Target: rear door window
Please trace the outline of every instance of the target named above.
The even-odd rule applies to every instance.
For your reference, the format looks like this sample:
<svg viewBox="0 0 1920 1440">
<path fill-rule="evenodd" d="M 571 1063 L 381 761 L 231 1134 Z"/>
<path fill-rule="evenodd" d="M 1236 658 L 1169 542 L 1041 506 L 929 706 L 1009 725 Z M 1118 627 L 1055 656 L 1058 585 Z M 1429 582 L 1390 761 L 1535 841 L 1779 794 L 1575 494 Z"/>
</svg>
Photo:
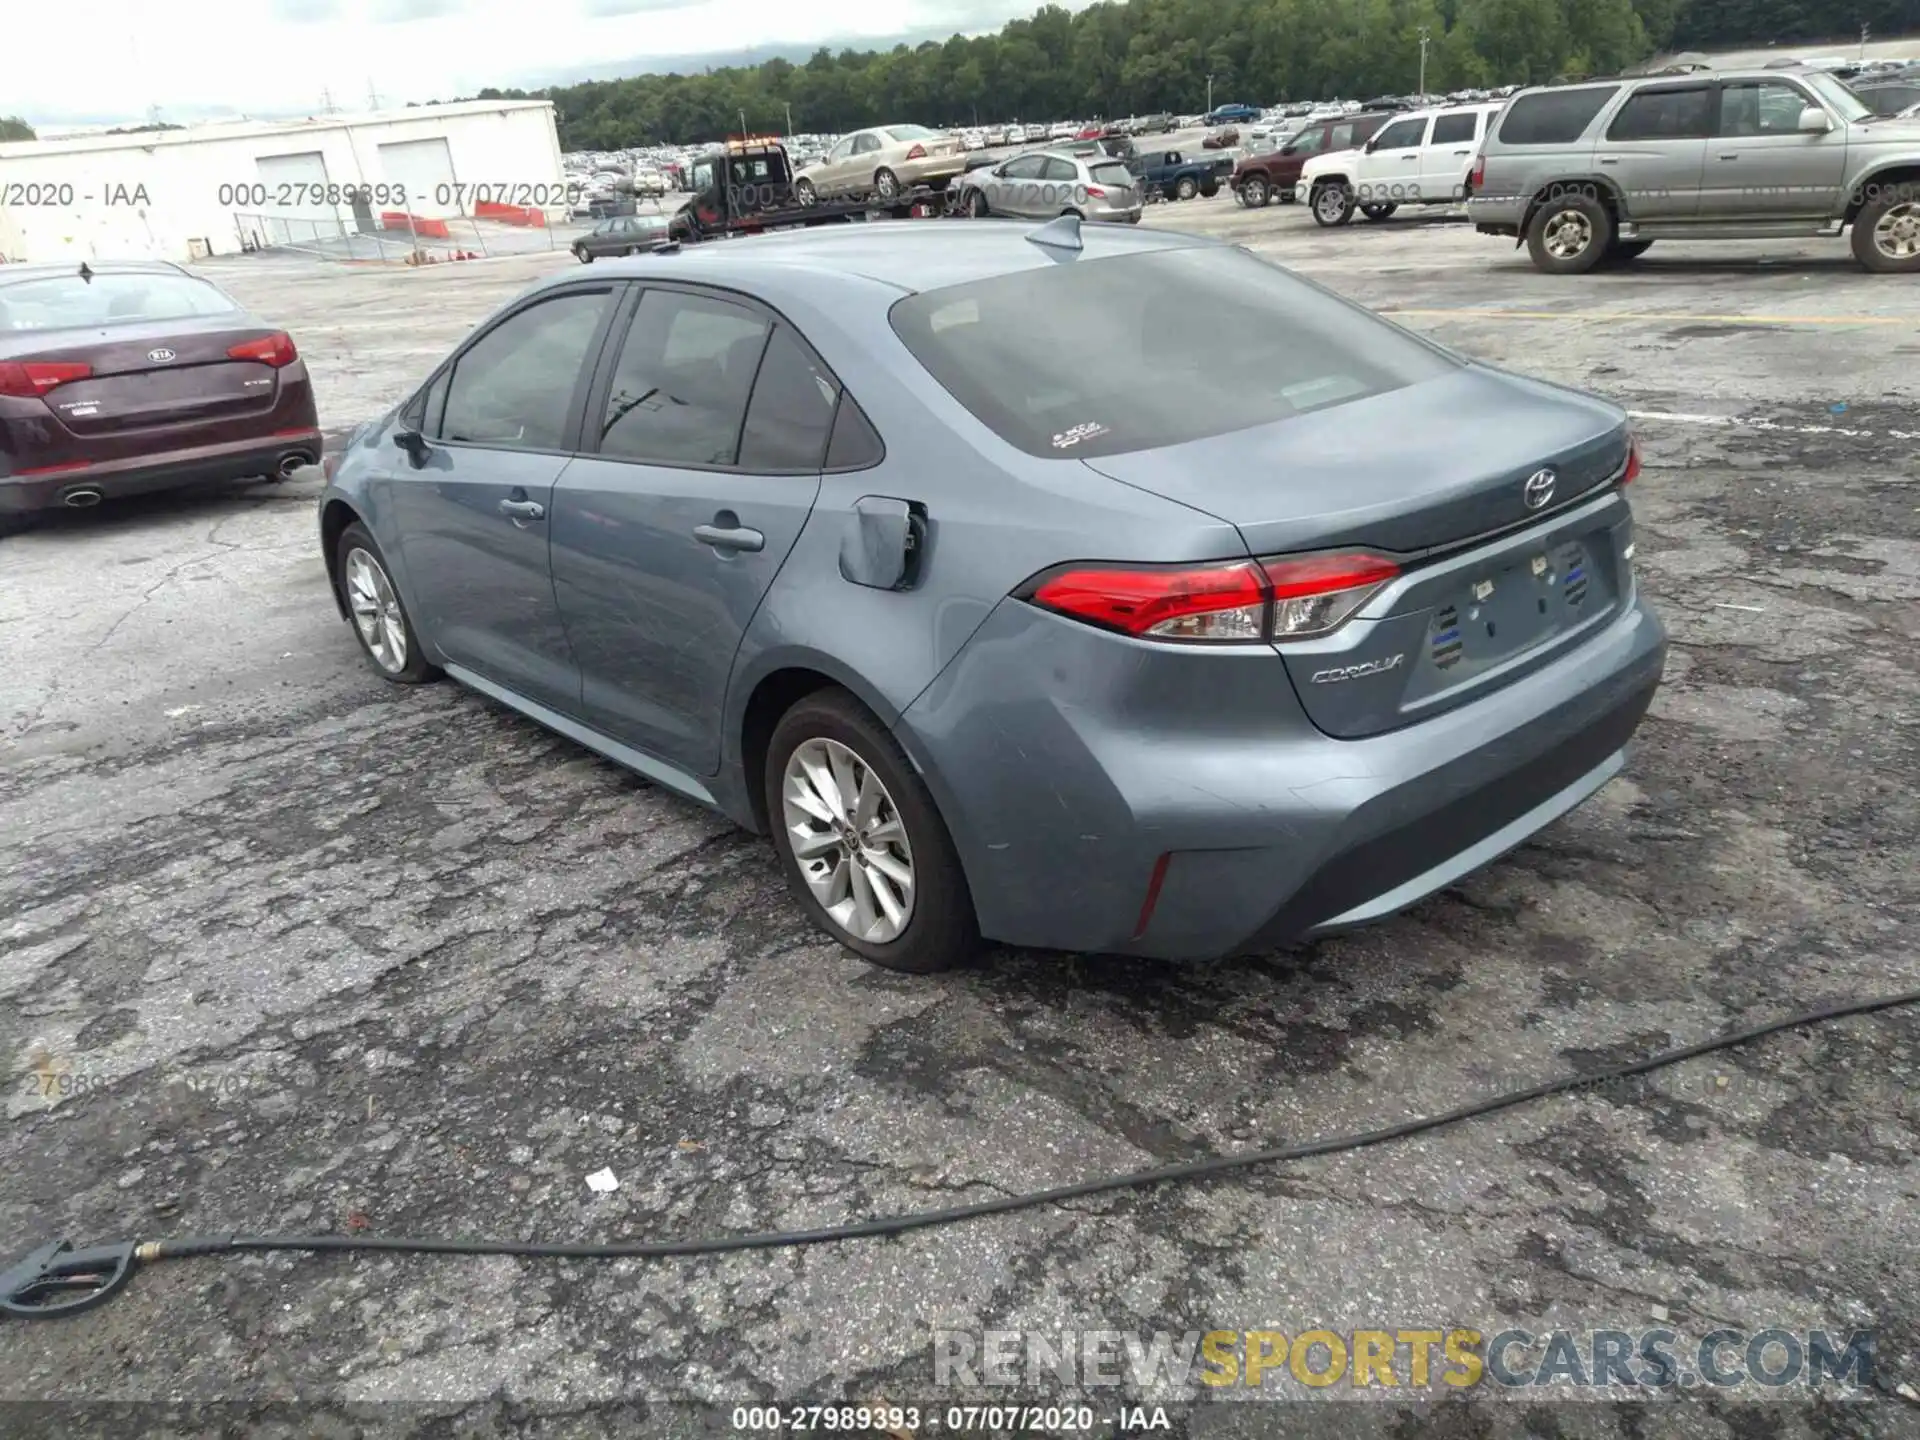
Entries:
<svg viewBox="0 0 1920 1440">
<path fill-rule="evenodd" d="M 1436 118 L 1430 143 L 1435 146 L 1469 143 L 1476 138 L 1478 114 L 1473 112 L 1442 115 Z"/>
<path fill-rule="evenodd" d="M 1046 161 L 1041 177 L 1044 180 L 1058 182 L 1077 182 L 1079 178 L 1078 168 L 1073 162 L 1059 157 L 1049 157 Z"/>
<path fill-rule="evenodd" d="M 749 397 L 771 327 L 758 312 L 719 298 L 662 290 L 647 291 L 623 342 L 600 422 L 597 448 L 603 457 L 666 465 L 731 466 L 736 462 Z"/>
<path fill-rule="evenodd" d="M 1505 113 L 1497 136 L 1501 144 L 1516 146 L 1573 144 L 1618 91 L 1618 86 L 1594 86 L 1537 92 L 1516 97 Z"/>
<path fill-rule="evenodd" d="M 1606 132 L 1608 141 L 1642 141 L 1704 138 L 1711 132 L 1712 90 L 1705 85 L 1681 88 L 1648 88 L 1635 93 L 1622 106 Z"/>
<path fill-rule="evenodd" d="M 758 371 L 746 415 L 738 462 L 742 470 L 763 473 L 818 470 L 822 467 L 839 397 L 839 386 L 825 368 L 785 325 L 776 327 Z"/>
</svg>

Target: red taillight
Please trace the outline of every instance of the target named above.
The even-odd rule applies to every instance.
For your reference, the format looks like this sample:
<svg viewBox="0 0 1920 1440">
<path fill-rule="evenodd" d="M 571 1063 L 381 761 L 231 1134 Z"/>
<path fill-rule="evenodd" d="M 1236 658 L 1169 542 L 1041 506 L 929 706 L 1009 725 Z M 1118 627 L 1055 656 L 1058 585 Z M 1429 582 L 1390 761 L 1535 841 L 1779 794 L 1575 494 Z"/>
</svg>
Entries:
<svg viewBox="0 0 1920 1440">
<path fill-rule="evenodd" d="M 1628 454 L 1624 470 L 1618 483 L 1623 486 L 1637 479 L 1641 471 L 1641 464 L 1637 438 L 1630 438 Z"/>
<path fill-rule="evenodd" d="M 22 398 L 37 398 L 64 384 L 90 378 L 93 372 L 87 363 L 30 361 L 0 363 L 0 395 Z"/>
<path fill-rule="evenodd" d="M 1486 156 L 1482 153 L 1476 156 L 1469 178 L 1469 186 L 1477 192 L 1483 185 L 1486 167 Z"/>
<path fill-rule="evenodd" d="M 1140 638 L 1179 641 L 1258 643 L 1323 636 L 1343 624 L 1399 569 L 1390 561 L 1372 554 L 1347 553 L 1194 567 L 1116 566 L 1067 569 L 1046 578 L 1030 592 L 1032 602 L 1061 614 Z"/>
<path fill-rule="evenodd" d="M 1277 641 L 1323 636 L 1343 625 L 1385 583 L 1400 573 L 1397 565 L 1383 557 L 1367 553 L 1342 553 L 1304 557 L 1269 559 L 1263 564 L 1275 597 L 1272 638 Z"/>
<path fill-rule="evenodd" d="M 229 348 L 227 354 L 230 359 L 263 363 L 277 369 L 291 364 L 299 357 L 290 336 L 284 333 L 277 333 L 260 339 L 239 343 Z"/>
<path fill-rule="evenodd" d="M 1103 188 L 1089 185 L 1086 189 L 1086 193 L 1090 198 L 1103 199 L 1107 198 L 1107 191 Z"/>
<path fill-rule="evenodd" d="M 924 146 L 915 143 L 907 153 L 906 159 L 910 161 L 924 159 L 927 153 Z"/>
</svg>

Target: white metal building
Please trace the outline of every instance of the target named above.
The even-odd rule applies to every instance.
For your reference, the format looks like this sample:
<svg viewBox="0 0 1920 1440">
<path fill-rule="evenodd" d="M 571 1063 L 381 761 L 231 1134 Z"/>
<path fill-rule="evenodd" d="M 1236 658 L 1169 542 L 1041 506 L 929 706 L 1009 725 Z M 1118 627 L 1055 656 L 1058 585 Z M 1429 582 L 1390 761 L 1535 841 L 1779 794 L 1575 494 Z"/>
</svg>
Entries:
<svg viewBox="0 0 1920 1440">
<path fill-rule="evenodd" d="M 477 201 L 534 207 L 557 219 L 566 214 L 561 154 L 550 101 L 466 101 L 357 115 L 329 115 L 298 121 L 251 121 L 162 131 L 0 144 L 0 259 L 12 262 L 131 258 L 189 259 L 241 250 L 244 232 L 256 243 L 292 243 L 378 228 L 386 215 L 433 220 L 475 215 Z"/>
</svg>

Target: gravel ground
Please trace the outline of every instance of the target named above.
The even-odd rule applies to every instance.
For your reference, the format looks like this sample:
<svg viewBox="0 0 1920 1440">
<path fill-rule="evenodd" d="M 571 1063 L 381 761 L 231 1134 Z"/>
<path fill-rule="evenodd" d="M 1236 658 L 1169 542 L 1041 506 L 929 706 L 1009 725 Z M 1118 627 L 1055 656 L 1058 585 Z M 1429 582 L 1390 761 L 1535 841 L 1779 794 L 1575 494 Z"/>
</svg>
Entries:
<svg viewBox="0 0 1920 1440">
<path fill-rule="evenodd" d="M 1385 926 L 1295 952 L 1195 968 L 1000 950 L 974 971 L 929 981 L 884 975 L 822 941 L 788 902 L 764 844 L 453 685 L 394 690 L 368 671 L 326 596 L 308 489 L 253 487 L 100 507 L 0 544 L 0 1048 L 11 1083 L 0 1138 L 0 1255 L 52 1238 L 296 1232 L 599 1239 L 820 1225 L 1379 1125 L 1804 1007 L 1920 985 L 1920 478 L 1914 285 L 1855 272 L 1837 244 L 1658 246 L 1632 269 L 1555 282 L 1459 223 L 1414 217 L 1324 232 L 1291 206 L 1250 213 L 1223 199 L 1155 209 L 1149 219 L 1232 236 L 1473 356 L 1604 393 L 1639 414 L 1647 467 L 1637 493 L 1641 575 L 1675 633 L 1667 682 L 1624 777 L 1507 860 Z M 1780 1037 L 1615 1090 L 1562 1097 L 1371 1151 L 857 1244 L 652 1264 L 275 1257 L 160 1265 L 92 1315 L 8 1330 L 0 1359 L 0 1427 L 115 1436 L 133 1430 L 544 1435 L 727 1430 L 733 1404 L 885 1400 L 922 1409 L 920 1435 L 955 1427 L 950 1403 L 1084 1399 L 1111 1434 L 1127 1387 L 938 1383 L 936 1333 L 1376 1329 L 1876 1331 L 1873 1385 L 1858 1399 L 1763 1387 L 1680 1386 L 1649 1408 L 1619 1390 L 1408 1387 L 1237 1386 L 1172 1419 L 1191 1434 L 1786 1438 L 1920 1434 L 1920 1312 L 1910 1267 L 1920 1244 L 1920 1015 L 1905 1010 Z M 562 257 L 539 255 L 411 272 L 229 263 L 220 278 L 302 341 L 335 432 L 380 409 L 485 314 Z"/>
</svg>

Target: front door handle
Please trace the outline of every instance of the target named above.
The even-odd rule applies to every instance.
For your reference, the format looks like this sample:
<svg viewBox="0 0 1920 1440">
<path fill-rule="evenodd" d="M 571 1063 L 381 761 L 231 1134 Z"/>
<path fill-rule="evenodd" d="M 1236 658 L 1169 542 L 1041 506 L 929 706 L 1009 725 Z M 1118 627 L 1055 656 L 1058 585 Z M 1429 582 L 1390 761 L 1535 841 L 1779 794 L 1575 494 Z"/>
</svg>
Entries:
<svg viewBox="0 0 1920 1440">
<path fill-rule="evenodd" d="M 499 502 L 499 509 L 501 513 L 517 520 L 538 520 L 544 517 L 544 508 L 539 502 L 504 499 Z"/>
<path fill-rule="evenodd" d="M 1728 153 L 1722 154 L 1718 157 L 1721 161 L 1733 161 L 1739 158 L 1739 153 Z"/>
<path fill-rule="evenodd" d="M 1607 156 L 1599 158 L 1598 163 L 1604 166 L 1618 165 L 1618 157 Z"/>
<path fill-rule="evenodd" d="M 759 552 L 765 547 L 765 537 L 763 533 L 747 527 L 726 527 L 709 524 L 696 526 L 693 532 L 695 538 L 705 544 L 720 550 Z"/>
</svg>

